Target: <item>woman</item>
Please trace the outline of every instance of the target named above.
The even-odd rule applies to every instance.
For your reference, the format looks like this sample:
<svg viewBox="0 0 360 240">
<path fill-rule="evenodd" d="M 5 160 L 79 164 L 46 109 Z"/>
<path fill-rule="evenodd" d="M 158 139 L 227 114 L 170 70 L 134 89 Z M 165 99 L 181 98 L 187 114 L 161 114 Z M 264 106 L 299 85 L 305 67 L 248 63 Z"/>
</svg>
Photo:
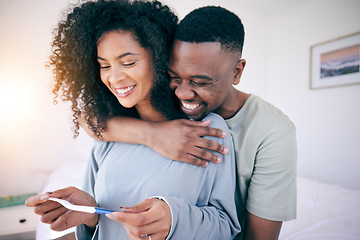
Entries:
<svg viewBox="0 0 360 240">
<path fill-rule="evenodd" d="M 53 230 L 63 230 L 77 225 L 77 235 L 80 240 L 93 238 L 108 239 L 144 239 L 145 236 L 152 239 L 231 239 L 241 230 L 236 215 L 234 199 L 235 167 L 233 150 L 224 158 L 222 164 L 209 164 L 207 169 L 166 159 L 146 146 L 133 144 L 95 141 L 85 180 L 85 192 L 72 187 L 33 197 L 27 200 L 27 206 L 35 207 L 34 212 L 42 216 L 42 221 L 50 224 Z M 97 1 L 85 3 L 75 8 L 59 26 L 53 45 L 53 54 L 49 63 L 54 67 L 55 83 L 54 94 L 61 92 L 62 99 L 71 101 L 75 125 L 78 130 L 78 117 L 83 114 L 87 122 L 99 137 L 105 128 L 105 121 L 112 116 L 130 116 L 156 122 L 163 121 L 181 116 L 169 88 L 166 64 L 173 34 L 176 27 L 177 18 L 167 7 L 158 2 Z M 124 206 L 135 206 L 122 212 L 118 212 L 104 216 L 68 211 L 54 202 L 48 200 L 49 196 L 71 200 L 75 204 L 94 206 L 116 210 Z M 225 122 L 217 115 L 213 114 L 208 116 L 214 126 L 227 130 Z M 222 144 L 232 146 L 230 134 L 225 139 L 214 139 Z"/>
</svg>

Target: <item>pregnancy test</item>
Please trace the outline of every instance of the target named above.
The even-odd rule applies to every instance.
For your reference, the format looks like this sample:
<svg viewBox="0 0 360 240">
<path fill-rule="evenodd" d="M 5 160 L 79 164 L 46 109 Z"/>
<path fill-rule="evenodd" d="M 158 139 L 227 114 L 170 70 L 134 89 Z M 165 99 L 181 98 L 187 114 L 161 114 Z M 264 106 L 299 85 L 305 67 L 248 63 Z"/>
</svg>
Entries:
<svg viewBox="0 0 360 240">
<path fill-rule="evenodd" d="M 78 211 L 82 212 L 98 214 L 109 214 L 115 211 L 102 208 L 94 207 L 79 205 L 75 205 L 63 199 L 61 199 L 50 197 L 48 200 L 54 201 L 59 203 L 65 207 L 66 208 L 74 211 Z M 123 210 L 121 210 L 117 212 L 121 212 Z"/>
</svg>

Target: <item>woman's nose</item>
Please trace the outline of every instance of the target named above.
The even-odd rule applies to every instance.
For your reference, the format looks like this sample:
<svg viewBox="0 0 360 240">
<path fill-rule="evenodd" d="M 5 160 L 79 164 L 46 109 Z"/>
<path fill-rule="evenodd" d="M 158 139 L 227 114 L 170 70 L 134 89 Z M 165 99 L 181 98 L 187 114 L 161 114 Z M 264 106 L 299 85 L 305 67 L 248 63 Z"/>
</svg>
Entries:
<svg viewBox="0 0 360 240">
<path fill-rule="evenodd" d="M 109 81 L 112 83 L 115 83 L 122 80 L 126 78 L 126 74 L 122 71 L 120 70 L 122 69 L 113 69 L 113 70 L 110 77 Z"/>
</svg>

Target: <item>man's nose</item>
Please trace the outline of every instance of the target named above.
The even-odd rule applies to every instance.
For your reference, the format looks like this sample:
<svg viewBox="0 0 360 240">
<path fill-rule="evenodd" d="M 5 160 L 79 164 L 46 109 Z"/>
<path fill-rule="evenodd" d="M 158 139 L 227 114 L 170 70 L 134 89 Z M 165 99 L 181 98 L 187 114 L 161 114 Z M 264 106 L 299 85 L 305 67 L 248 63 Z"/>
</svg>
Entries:
<svg viewBox="0 0 360 240">
<path fill-rule="evenodd" d="M 190 100 L 194 98 L 195 96 L 195 92 L 193 90 L 186 81 L 181 81 L 181 83 L 177 84 L 175 91 L 176 96 L 180 99 L 183 100 Z"/>
</svg>

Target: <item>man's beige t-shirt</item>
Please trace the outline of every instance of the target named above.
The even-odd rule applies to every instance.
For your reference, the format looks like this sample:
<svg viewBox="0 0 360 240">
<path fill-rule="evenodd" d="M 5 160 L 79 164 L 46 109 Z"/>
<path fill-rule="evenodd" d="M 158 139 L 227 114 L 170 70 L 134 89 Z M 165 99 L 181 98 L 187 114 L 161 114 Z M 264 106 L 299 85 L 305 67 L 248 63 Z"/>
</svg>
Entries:
<svg viewBox="0 0 360 240">
<path fill-rule="evenodd" d="M 245 222 L 246 210 L 255 215 L 262 218 L 275 221 L 286 221 L 296 218 L 296 179 L 297 157 L 296 130 L 292 122 L 281 111 L 259 97 L 251 94 L 250 96 L 239 112 L 232 118 L 226 120 L 233 137 L 236 154 L 238 189 L 237 201 L 238 215 L 243 228 Z"/>
</svg>

